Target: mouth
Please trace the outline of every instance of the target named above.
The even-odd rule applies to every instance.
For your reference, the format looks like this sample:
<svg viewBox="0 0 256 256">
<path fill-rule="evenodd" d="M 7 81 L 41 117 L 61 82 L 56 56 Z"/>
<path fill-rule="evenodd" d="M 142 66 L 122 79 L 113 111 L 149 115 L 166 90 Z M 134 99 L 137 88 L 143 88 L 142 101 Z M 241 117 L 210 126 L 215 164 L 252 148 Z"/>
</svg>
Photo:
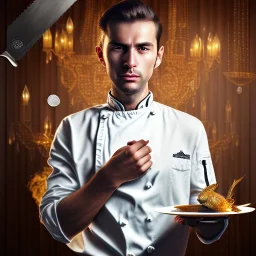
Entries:
<svg viewBox="0 0 256 256">
<path fill-rule="evenodd" d="M 119 77 L 122 77 L 124 80 L 129 81 L 135 81 L 139 79 L 139 76 L 136 74 L 124 74 Z"/>
</svg>

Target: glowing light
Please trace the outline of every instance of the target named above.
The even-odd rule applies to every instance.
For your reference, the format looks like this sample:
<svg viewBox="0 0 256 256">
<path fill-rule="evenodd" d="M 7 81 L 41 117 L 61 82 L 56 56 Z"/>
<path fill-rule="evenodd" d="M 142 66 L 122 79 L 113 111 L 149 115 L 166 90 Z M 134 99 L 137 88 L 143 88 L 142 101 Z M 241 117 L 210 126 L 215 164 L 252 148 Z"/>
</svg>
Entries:
<svg viewBox="0 0 256 256">
<path fill-rule="evenodd" d="M 202 53 L 201 40 L 201 39 L 197 34 L 191 43 L 190 53 L 191 57 L 195 57 L 200 58 Z"/>
<path fill-rule="evenodd" d="M 43 35 L 43 48 L 46 49 L 51 49 L 52 47 L 52 35 L 50 29 L 48 29 Z"/>
<path fill-rule="evenodd" d="M 26 85 L 25 86 L 22 93 L 22 100 L 24 105 L 27 105 L 29 101 L 30 97 L 30 94 L 28 89 Z"/>
<path fill-rule="evenodd" d="M 68 33 L 69 34 L 73 33 L 74 27 L 73 23 L 71 18 L 69 17 L 66 24 L 66 29 Z"/>
</svg>

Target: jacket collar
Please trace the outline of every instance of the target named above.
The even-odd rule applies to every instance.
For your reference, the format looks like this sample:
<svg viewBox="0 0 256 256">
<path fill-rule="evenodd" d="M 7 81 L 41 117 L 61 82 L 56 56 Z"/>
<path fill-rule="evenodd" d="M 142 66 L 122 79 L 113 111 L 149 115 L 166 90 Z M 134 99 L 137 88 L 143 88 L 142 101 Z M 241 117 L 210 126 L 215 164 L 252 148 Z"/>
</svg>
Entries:
<svg viewBox="0 0 256 256">
<path fill-rule="evenodd" d="M 109 91 L 107 99 L 107 103 L 110 108 L 116 111 L 126 111 L 125 106 L 116 98 L 111 94 L 111 91 Z M 153 100 L 153 94 L 150 90 L 148 94 L 143 100 L 142 100 L 138 103 L 135 109 L 136 110 L 143 108 L 148 107 L 152 104 Z"/>
</svg>

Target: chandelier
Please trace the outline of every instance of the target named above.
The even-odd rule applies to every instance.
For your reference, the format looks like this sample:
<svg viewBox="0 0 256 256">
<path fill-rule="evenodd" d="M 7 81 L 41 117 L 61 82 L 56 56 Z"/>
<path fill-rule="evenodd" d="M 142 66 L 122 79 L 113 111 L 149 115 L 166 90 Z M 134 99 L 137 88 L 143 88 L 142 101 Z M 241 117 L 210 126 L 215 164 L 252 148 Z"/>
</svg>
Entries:
<svg viewBox="0 0 256 256">
<path fill-rule="evenodd" d="M 207 133 L 208 137 L 209 146 L 213 160 L 215 164 L 217 163 L 221 153 L 222 152 L 228 149 L 231 145 L 236 147 L 239 145 L 239 141 L 238 137 L 235 133 L 234 128 L 234 123 L 231 119 L 231 105 L 229 100 L 227 100 L 225 108 L 225 131 L 223 135 L 219 134 L 217 127 L 216 122 L 209 122 L 209 119 L 207 115 L 207 106 L 206 102 L 205 95 L 203 95 L 200 104 L 200 119 L 204 125 L 205 129 Z M 202 38 L 197 35 L 195 37 L 191 42 L 190 53 L 191 58 L 196 59 L 199 64 L 198 71 L 199 69 L 199 76 L 203 75 L 200 80 L 200 87 L 201 85 L 204 89 L 209 81 L 209 73 L 216 69 L 220 63 L 220 54 L 221 46 L 219 38 L 217 34 L 213 37 L 210 32 L 206 40 L 205 33 L 205 28 L 203 28 L 203 34 Z"/>
<path fill-rule="evenodd" d="M 26 84 L 22 93 L 21 120 L 16 122 L 12 122 L 9 132 L 8 142 L 10 146 L 16 142 L 17 149 L 20 141 L 28 150 L 33 150 L 38 149 L 40 153 L 43 157 L 48 158 L 49 154 L 49 150 L 54 136 L 52 133 L 52 123 L 49 117 L 47 115 L 44 122 L 44 133 L 37 132 L 33 132 L 32 130 L 30 116 L 30 106 L 29 104 L 30 94 Z"/>
<path fill-rule="evenodd" d="M 200 115 L 200 119 L 202 122 L 205 128 L 208 138 L 209 146 L 212 157 L 215 164 L 217 163 L 220 156 L 221 152 L 226 151 L 230 146 L 237 147 L 239 146 L 239 139 L 235 131 L 235 124 L 232 120 L 231 115 L 232 108 L 229 100 L 227 100 L 225 108 L 225 127 L 224 134 L 220 134 L 217 128 L 216 122 L 209 122 L 209 120 L 207 114 L 207 106 L 206 101 L 204 96 L 201 101 L 201 105 L 200 108 L 201 112 Z"/>
<path fill-rule="evenodd" d="M 251 72 L 250 71 L 250 56 L 249 17 L 249 4 L 248 0 L 234 0 L 233 5 L 233 24 L 229 22 L 228 37 L 228 71 L 223 73 L 228 81 L 237 86 L 237 93 L 240 94 L 242 93 L 242 87 L 249 84 L 256 79 L 256 74 Z M 230 28 L 233 28 L 234 33 L 230 33 Z"/>
<path fill-rule="evenodd" d="M 74 55 L 73 48 L 73 35 L 74 27 L 72 19 L 69 17 L 67 20 L 66 24 L 66 28 L 61 30 L 61 33 L 60 31 L 56 31 L 54 39 L 54 48 L 53 45 L 52 33 L 50 29 L 49 29 L 44 33 L 43 38 L 43 51 L 46 52 L 46 63 L 48 64 L 52 59 L 52 54 L 56 55 L 57 56 L 59 61 L 61 62 L 65 57 L 70 57 L 73 53 Z"/>
<path fill-rule="evenodd" d="M 188 0 L 173 0 L 172 2 L 168 2 L 169 9 L 168 16 L 168 38 L 170 38 L 166 43 L 166 56 L 163 61 L 163 63 L 160 67 L 160 71 L 157 70 L 150 81 L 156 87 L 156 95 L 164 104 L 169 105 L 175 108 L 179 108 L 185 104 L 196 95 L 196 93 L 199 87 L 198 72 L 198 61 L 189 57 L 187 54 L 188 49 L 188 28 L 189 30 L 188 21 Z"/>
<path fill-rule="evenodd" d="M 195 59 L 197 59 L 199 63 L 200 62 L 202 61 L 203 65 L 202 70 L 207 73 L 215 69 L 220 62 L 220 50 L 221 46 L 220 41 L 217 35 L 217 33 L 213 38 L 210 32 L 207 38 L 207 42 L 205 42 L 204 35 L 202 39 L 197 34 L 193 40 L 192 39 L 190 50 L 190 56 Z M 205 33 L 205 28 L 203 30 Z"/>
</svg>

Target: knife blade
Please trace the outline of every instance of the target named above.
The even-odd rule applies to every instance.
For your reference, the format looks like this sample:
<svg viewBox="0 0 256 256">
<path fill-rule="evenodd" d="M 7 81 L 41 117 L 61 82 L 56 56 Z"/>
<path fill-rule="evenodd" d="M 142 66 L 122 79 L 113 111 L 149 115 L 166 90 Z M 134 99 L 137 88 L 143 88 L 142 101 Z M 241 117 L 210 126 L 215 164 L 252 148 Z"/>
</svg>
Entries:
<svg viewBox="0 0 256 256">
<path fill-rule="evenodd" d="M 33 45 L 38 41 L 45 31 L 61 17 L 77 0 L 35 0 L 12 24 L 8 26 L 7 31 L 6 50 L 0 56 L 7 58 L 13 66 L 17 67 L 18 65 L 16 61 L 20 60 Z"/>
</svg>

